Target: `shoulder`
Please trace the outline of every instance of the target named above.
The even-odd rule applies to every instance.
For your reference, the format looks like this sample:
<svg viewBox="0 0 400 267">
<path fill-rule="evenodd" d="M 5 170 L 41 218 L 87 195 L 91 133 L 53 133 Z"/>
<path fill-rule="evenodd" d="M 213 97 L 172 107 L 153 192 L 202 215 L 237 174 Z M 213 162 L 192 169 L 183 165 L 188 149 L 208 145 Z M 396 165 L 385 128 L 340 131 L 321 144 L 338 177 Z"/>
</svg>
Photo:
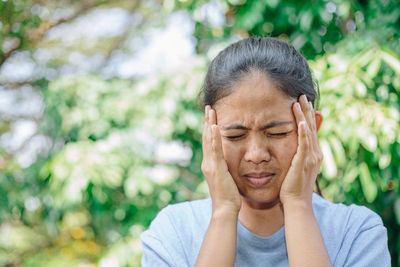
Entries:
<svg viewBox="0 0 400 267">
<path fill-rule="evenodd" d="M 195 255 L 197 255 L 209 223 L 209 219 L 211 215 L 211 199 L 205 199 L 169 205 L 161 210 L 153 221 L 148 229 L 141 234 L 142 247 L 143 251 L 142 262 L 142 266 L 189 266 L 194 265 Z"/>
<path fill-rule="evenodd" d="M 382 220 L 378 214 L 371 210 L 363 206 L 353 204 L 349 205 L 345 205 L 340 203 L 333 203 L 327 200 L 316 194 L 313 194 L 313 208 L 318 221 L 319 220 L 333 223 L 336 222 L 343 226 L 360 228 L 360 230 L 372 227 L 379 225 L 383 225 Z"/>
<path fill-rule="evenodd" d="M 373 211 L 365 207 L 353 204 L 349 205 L 339 204 L 333 203 L 315 194 L 313 197 L 313 208 L 317 220 L 329 255 L 334 266 L 376 266 L 372 264 L 380 262 L 382 266 L 390 266 L 390 257 L 387 244 L 387 231 L 380 216 Z"/>
<path fill-rule="evenodd" d="M 190 201 L 168 205 L 160 211 L 156 217 L 152 222 L 148 230 L 143 235 L 150 234 L 150 233 L 160 238 L 170 235 L 181 236 L 187 234 L 194 229 L 200 229 L 208 227 L 209 219 L 211 215 L 211 199 L 204 199 L 200 200 Z"/>
<path fill-rule="evenodd" d="M 182 222 L 186 224 L 191 221 L 194 222 L 199 222 L 208 221 L 211 214 L 212 203 L 210 198 L 205 199 L 190 201 L 183 202 L 175 204 L 169 205 L 161 211 L 159 215 L 161 215 L 169 218 L 170 221 L 176 223 L 180 224 Z"/>
</svg>

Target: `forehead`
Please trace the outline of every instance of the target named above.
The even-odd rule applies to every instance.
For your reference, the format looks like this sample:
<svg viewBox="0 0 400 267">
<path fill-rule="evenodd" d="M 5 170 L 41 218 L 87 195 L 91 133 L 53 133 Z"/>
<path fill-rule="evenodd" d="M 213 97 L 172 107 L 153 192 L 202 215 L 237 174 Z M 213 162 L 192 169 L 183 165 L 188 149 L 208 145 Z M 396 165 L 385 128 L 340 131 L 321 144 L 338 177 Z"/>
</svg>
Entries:
<svg viewBox="0 0 400 267">
<path fill-rule="evenodd" d="M 291 109 L 292 104 L 297 100 L 287 95 L 281 90 L 264 75 L 259 73 L 253 73 L 244 78 L 233 86 L 231 94 L 219 100 L 214 107 L 216 111 L 217 115 L 218 124 L 224 124 L 231 123 L 234 121 L 250 126 L 252 125 L 257 126 L 258 124 L 273 120 L 293 120 L 293 115 Z"/>
</svg>

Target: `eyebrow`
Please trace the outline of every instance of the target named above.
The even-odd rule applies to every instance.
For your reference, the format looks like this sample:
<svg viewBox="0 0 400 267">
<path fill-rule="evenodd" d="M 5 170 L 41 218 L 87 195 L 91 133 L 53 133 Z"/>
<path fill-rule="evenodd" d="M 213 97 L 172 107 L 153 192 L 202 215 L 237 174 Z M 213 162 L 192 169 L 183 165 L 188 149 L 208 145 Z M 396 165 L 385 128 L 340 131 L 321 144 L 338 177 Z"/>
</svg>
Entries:
<svg viewBox="0 0 400 267">
<path fill-rule="evenodd" d="M 278 126 L 292 123 L 292 121 L 273 121 L 259 128 L 259 130 L 263 130 L 271 128 Z M 246 127 L 237 123 L 227 125 L 223 126 L 220 127 L 224 130 L 234 130 L 232 129 L 241 130 L 248 130 L 250 129 Z"/>
</svg>

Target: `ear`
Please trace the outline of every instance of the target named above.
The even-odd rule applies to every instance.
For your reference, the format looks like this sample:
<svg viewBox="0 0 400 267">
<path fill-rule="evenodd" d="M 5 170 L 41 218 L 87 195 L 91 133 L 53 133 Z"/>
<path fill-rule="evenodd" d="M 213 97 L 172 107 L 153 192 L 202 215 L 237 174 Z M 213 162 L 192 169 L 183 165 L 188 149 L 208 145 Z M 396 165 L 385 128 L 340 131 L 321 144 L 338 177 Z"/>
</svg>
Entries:
<svg viewBox="0 0 400 267">
<path fill-rule="evenodd" d="M 315 111 L 315 118 L 317 130 L 318 131 L 321 125 L 323 120 L 323 116 L 322 115 L 319 111 Z"/>
</svg>

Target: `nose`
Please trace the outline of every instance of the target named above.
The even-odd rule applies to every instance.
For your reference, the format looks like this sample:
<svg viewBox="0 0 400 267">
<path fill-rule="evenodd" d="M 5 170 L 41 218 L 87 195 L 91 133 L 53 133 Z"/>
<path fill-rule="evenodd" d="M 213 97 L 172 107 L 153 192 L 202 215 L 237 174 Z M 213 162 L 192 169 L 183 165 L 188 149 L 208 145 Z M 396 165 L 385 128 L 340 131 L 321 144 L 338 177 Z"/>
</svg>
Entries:
<svg viewBox="0 0 400 267">
<path fill-rule="evenodd" d="M 245 152 L 244 159 L 246 162 L 250 162 L 255 164 L 259 164 L 263 162 L 267 162 L 271 160 L 271 155 L 269 150 L 270 148 L 267 143 L 267 141 L 265 137 L 264 138 L 260 136 L 252 136 L 254 137 L 248 139 L 247 147 Z"/>
</svg>

